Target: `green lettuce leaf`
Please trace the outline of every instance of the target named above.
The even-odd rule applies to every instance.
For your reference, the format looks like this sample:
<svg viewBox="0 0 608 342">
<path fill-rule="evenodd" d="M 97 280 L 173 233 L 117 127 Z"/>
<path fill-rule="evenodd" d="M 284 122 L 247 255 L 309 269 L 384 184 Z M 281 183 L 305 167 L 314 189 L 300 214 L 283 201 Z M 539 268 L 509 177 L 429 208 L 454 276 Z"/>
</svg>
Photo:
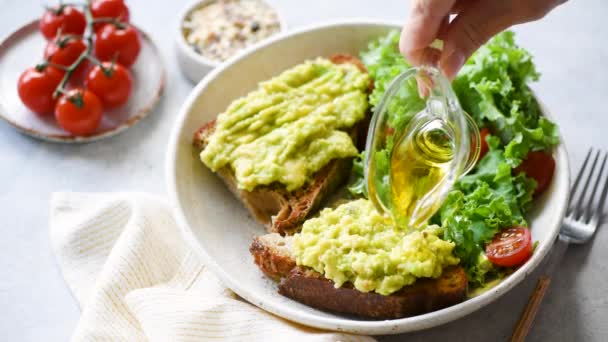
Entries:
<svg viewBox="0 0 608 342">
<path fill-rule="evenodd" d="M 480 127 L 489 126 L 498 134 L 505 145 L 505 156 L 508 163 L 515 168 L 526 156 L 529 151 L 544 150 L 556 145 L 559 141 L 558 129 L 556 125 L 542 116 L 540 107 L 528 85 L 529 82 L 537 80 L 539 76 L 529 52 L 514 43 L 514 32 L 506 31 L 496 36 L 478 50 L 465 64 L 452 84 L 464 110 L 471 114 Z"/>
<path fill-rule="evenodd" d="M 471 282 L 475 285 L 481 285 L 485 282 L 486 274 L 494 269 L 488 266 L 483 255 L 484 246 L 498 232 L 504 227 L 521 226 L 528 227 L 524 215 L 531 203 L 536 183 L 533 179 L 527 177 L 523 174 L 513 175 L 511 167 L 506 158 L 504 150 L 499 147 L 498 137 L 488 136 L 490 151 L 478 164 L 472 173 L 460 179 L 447 197 L 435 219 L 439 221 L 444 230 L 444 238 L 456 242 L 454 254 L 461 259 L 461 264 L 465 269 Z"/>
<path fill-rule="evenodd" d="M 399 35 L 399 31 L 392 31 L 386 36 L 374 41 L 370 42 L 368 50 L 362 52 L 360 57 L 367 69 L 374 82 L 374 89 L 369 98 L 370 105 L 375 110 L 381 98 L 392 80 L 401 73 L 411 67 L 402 56 L 398 50 Z M 413 115 L 420 111 L 424 106 L 424 102 L 418 94 L 418 90 L 415 82 L 405 83 L 406 84 L 396 93 L 396 97 L 388 104 L 388 122 L 390 126 L 398 130 L 402 129 Z"/>
<path fill-rule="evenodd" d="M 398 51 L 399 31 L 392 31 L 386 36 L 370 42 L 367 50 L 360 53 L 360 57 L 366 67 L 371 77 L 374 81 L 374 90 L 370 96 L 370 104 L 375 107 L 384 93 L 388 84 L 398 75 L 410 67 L 410 66 Z"/>
<path fill-rule="evenodd" d="M 352 180 L 348 186 L 348 190 L 353 196 L 357 197 L 361 197 L 368 198 L 367 188 L 365 179 L 364 170 L 365 150 L 353 160 L 352 174 L 351 175 Z"/>
</svg>

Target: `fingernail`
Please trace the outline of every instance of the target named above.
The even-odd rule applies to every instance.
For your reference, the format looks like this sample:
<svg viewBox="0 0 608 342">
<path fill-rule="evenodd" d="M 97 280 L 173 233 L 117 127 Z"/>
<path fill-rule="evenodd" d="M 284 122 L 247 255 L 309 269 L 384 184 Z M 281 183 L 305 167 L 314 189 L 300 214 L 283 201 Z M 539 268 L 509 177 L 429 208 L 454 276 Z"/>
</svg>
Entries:
<svg viewBox="0 0 608 342">
<path fill-rule="evenodd" d="M 446 58 L 442 58 L 439 65 L 446 77 L 453 79 L 464 64 L 466 59 L 465 55 L 460 51 L 454 49 Z"/>
</svg>

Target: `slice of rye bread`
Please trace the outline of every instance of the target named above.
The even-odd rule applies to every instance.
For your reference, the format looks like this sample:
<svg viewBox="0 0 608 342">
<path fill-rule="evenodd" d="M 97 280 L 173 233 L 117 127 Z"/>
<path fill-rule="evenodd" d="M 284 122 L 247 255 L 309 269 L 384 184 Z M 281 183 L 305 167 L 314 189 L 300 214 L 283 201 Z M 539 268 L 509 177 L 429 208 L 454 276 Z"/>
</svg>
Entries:
<svg viewBox="0 0 608 342">
<path fill-rule="evenodd" d="M 242 190 L 237 187 L 234 172 L 227 166 L 217 170 L 217 174 L 224 182 L 233 194 L 240 200 L 253 216 L 257 220 L 266 226 L 269 232 L 276 232 L 282 235 L 295 233 L 299 228 L 300 224 L 312 213 L 316 210 L 326 197 L 332 193 L 348 179 L 353 158 L 334 159 L 313 175 L 313 180 L 302 188 L 289 193 L 281 184 L 273 184 L 266 186 L 258 186 L 251 191 Z M 205 124 L 196 131 L 193 138 L 193 143 L 196 148 L 203 150 L 215 128 L 215 119 Z M 369 114 L 366 118 L 351 128 L 349 134 L 360 150 L 362 147 L 369 123 Z M 355 65 L 363 72 L 367 72 L 360 60 L 353 56 L 347 55 L 333 55 L 329 59 L 336 64 L 351 63 Z M 370 85 L 370 92 L 374 86 Z"/>
<path fill-rule="evenodd" d="M 445 269 L 438 279 L 427 278 L 418 279 L 414 284 L 404 287 L 400 290 L 390 295 L 386 296 L 371 292 L 366 293 L 354 289 L 350 283 L 336 289 L 333 282 L 325 278 L 320 274 L 308 268 L 297 266 L 291 251 L 292 237 L 283 237 L 278 234 L 268 234 L 254 238 L 250 248 L 254 261 L 265 274 L 275 280 L 279 281 L 279 293 L 309 306 L 324 310 L 376 319 L 392 319 L 416 315 L 433 311 L 462 302 L 466 298 L 468 281 L 464 269 L 460 266 L 452 266 Z"/>
</svg>

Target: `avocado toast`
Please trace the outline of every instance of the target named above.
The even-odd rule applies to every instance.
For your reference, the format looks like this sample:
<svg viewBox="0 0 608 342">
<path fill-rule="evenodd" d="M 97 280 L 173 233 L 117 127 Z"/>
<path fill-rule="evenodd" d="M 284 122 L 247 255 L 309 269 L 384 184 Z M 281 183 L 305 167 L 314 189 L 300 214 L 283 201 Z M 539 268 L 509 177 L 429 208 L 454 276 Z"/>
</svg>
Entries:
<svg viewBox="0 0 608 342">
<path fill-rule="evenodd" d="M 310 306 L 323 310 L 377 319 L 391 319 L 415 315 L 436 310 L 459 303 L 466 298 L 467 290 L 467 278 L 462 267 L 454 266 L 446 268 L 438 279 L 429 278 L 421 279 L 388 296 L 372 292 L 362 292 L 356 289 L 350 284 L 340 287 L 336 287 L 333 281 L 327 279 L 321 274 L 307 267 L 297 266 L 293 251 L 293 237 L 289 236 L 284 237 L 275 233 L 256 237 L 249 248 L 255 262 L 263 273 L 273 279 L 279 281 L 279 293 Z"/>
<path fill-rule="evenodd" d="M 277 182 L 266 185 L 259 185 L 251 189 L 243 189 L 238 186 L 234 170 L 227 165 L 216 170 L 217 175 L 221 178 L 234 195 L 241 201 L 255 219 L 267 227 L 268 232 L 277 232 L 283 235 L 294 233 L 302 222 L 319 207 L 325 198 L 346 182 L 350 174 L 352 157 L 336 158 L 330 160 L 311 176 L 311 181 L 292 191 L 288 191 L 284 185 Z M 200 151 L 205 151 L 215 130 L 217 120 L 213 120 L 200 127 L 195 133 L 193 139 L 194 146 Z M 367 110 L 365 110 L 362 118 L 346 129 L 355 145 L 361 147 L 367 128 L 369 117 Z M 333 55 L 328 59 L 336 65 L 345 64 L 353 65 L 362 73 L 367 73 L 361 62 L 355 56 L 345 55 Z M 369 81 L 363 90 L 367 95 L 373 87 Z"/>
</svg>

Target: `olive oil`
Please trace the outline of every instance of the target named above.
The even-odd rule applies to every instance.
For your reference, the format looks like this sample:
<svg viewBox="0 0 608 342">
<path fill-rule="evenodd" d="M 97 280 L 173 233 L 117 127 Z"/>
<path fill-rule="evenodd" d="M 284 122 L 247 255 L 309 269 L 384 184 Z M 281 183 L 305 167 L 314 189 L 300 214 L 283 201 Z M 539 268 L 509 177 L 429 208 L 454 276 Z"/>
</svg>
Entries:
<svg viewBox="0 0 608 342">
<path fill-rule="evenodd" d="M 393 198 L 393 212 L 398 214 L 397 220 L 399 224 L 415 228 L 419 227 L 429 219 L 441 204 L 434 195 L 448 179 L 454 154 L 454 141 L 452 131 L 446 123 L 440 119 L 434 119 L 423 123 L 409 135 L 405 135 L 399 138 L 395 144 L 391 156 L 390 168 L 391 190 Z"/>
<path fill-rule="evenodd" d="M 475 121 L 463 111 L 449 82 L 438 69 L 430 66 L 409 68 L 397 76 L 390 84 L 377 105 L 371 122 L 366 147 L 366 155 L 364 169 L 368 194 L 377 211 L 390 215 L 400 229 L 423 229 L 428 221 L 440 208 L 446 197 L 458 179 L 467 173 L 475 166 L 479 153 L 481 139 Z"/>
</svg>

